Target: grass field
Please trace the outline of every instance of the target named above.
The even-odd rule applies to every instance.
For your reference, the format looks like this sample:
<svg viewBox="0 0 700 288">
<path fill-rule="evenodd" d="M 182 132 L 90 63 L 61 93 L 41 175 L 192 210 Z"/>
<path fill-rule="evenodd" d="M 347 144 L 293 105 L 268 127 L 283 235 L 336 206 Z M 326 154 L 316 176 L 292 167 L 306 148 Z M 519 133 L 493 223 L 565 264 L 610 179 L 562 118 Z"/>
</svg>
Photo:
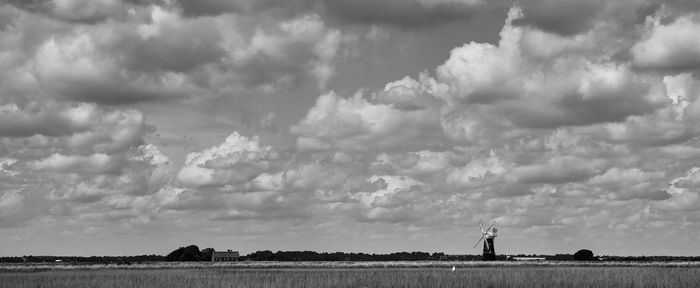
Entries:
<svg viewBox="0 0 700 288">
<path fill-rule="evenodd" d="M 422 266 L 416 265 L 408 268 L 386 266 L 371 266 L 376 263 L 358 262 L 365 267 L 317 267 L 298 265 L 302 268 L 274 268 L 272 264 L 252 266 L 211 265 L 188 267 L 188 265 L 132 268 L 91 266 L 40 270 L 17 270 L 0 272 L 0 287 L 77 287 L 164 287 L 168 288 L 201 287 L 392 287 L 700 287 L 700 268 L 696 265 L 607 265 L 571 266 L 553 263 L 532 265 L 524 264 L 493 263 L 486 265 L 481 262 L 460 262 L 455 272 L 440 262 L 424 262 Z"/>
</svg>

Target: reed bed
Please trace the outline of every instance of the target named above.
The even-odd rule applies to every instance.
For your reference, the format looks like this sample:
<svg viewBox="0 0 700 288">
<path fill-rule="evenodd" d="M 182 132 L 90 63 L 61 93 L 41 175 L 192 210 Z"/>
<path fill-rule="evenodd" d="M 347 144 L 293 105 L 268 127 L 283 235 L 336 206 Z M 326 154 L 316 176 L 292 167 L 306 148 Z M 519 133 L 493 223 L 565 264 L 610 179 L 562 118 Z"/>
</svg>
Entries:
<svg viewBox="0 0 700 288">
<path fill-rule="evenodd" d="M 337 261 L 329 262 L 316 261 L 312 262 L 293 262 L 259 261 L 261 262 L 161 262 L 128 264 L 81 264 L 57 263 L 0 264 L 0 272 L 28 272 L 51 271 L 92 270 L 151 270 L 174 269 L 204 269 L 215 268 L 238 269 L 332 269 L 391 268 L 447 268 L 508 267 L 696 267 L 700 268 L 700 262 L 617 262 L 597 261 L 583 262 L 561 261 L 495 261 L 491 262 L 477 261 L 397 261 L 375 262 L 341 262 Z"/>
<path fill-rule="evenodd" d="M 148 287 L 189 288 L 228 287 L 234 288 L 281 287 L 373 287 L 384 288 L 407 287 L 594 287 L 696 287 L 700 281 L 700 267 L 655 267 L 645 266 L 633 267 L 611 266 L 604 267 L 588 266 L 573 267 L 569 266 L 522 266 L 511 265 L 490 267 L 468 266 L 460 267 L 453 272 L 451 268 L 388 268 L 384 269 L 350 268 L 325 269 L 321 268 L 298 268 L 232 269 L 228 267 L 211 266 L 206 269 L 139 269 L 59 270 L 13 273 L 6 272 L 0 273 L 0 288 L 10 287 L 17 288 L 65 287 L 78 288 Z"/>
<path fill-rule="evenodd" d="M 194 263 L 163 263 L 125 266 L 93 265 L 83 267 L 64 265 L 56 265 L 49 270 L 15 270 L 11 272 L 0 272 L 0 288 L 38 288 L 47 287 L 58 288 L 67 287 L 84 288 L 143 287 L 186 288 L 233 287 L 237 288 L 278 287 L 428 287 L 629 287 L 698 287 L 700 280 L 700 266 L 689 263 L 674 266 L 664 263 L 637 265 L 606 265 L 596 264 L 563 265 L 559 262 L 528 263 L 518 262 L 499 262 L 495 263 L 473 262 L 309 262 L 255 262 L 253 263 L 214 264 Z"/>
</svg>

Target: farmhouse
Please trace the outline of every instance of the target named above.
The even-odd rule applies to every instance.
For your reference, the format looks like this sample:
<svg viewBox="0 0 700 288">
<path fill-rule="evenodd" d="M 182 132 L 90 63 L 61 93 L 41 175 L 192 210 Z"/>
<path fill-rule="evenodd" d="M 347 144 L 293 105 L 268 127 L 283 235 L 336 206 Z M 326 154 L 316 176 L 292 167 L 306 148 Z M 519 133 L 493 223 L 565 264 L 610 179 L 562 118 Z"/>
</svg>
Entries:
<svg viewBox="0 0 700 288">
<path fill-rule="evenodd" d="M 238 251 L 226 250 L 228 251 L 214 251 L 212 254 L 212 262 L 217 262 L 234 261 L 238 261 L 239 256 L 240 256 Z"/>
</svg>

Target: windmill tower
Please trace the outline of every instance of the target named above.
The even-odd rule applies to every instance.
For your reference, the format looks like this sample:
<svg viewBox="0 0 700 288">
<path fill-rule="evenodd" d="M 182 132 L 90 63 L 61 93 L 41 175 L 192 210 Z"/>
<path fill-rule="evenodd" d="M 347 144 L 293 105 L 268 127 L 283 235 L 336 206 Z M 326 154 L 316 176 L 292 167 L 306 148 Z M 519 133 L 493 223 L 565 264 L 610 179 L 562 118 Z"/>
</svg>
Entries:
<svg viewBox="0 0 700 288">
<path fill-rule="evenodd" d="M 477 242 L 474 247 L 475 249 L 483 239 L 483 261 L 495 261 L 495 253 L 494 238 L 497 237 L 497 228 L 495 227 L 496 221 L 494 221 L 488 229 L 484 230 L 483 225 L 481 220 L 480 225 L 482 236 Z"/>
</svg>

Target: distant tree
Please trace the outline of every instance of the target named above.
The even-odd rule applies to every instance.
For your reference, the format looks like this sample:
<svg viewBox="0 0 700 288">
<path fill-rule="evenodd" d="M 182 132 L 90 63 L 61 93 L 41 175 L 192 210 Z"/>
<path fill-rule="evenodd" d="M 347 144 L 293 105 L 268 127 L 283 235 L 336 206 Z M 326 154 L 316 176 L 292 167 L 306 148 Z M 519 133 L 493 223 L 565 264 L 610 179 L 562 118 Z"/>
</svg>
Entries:
<svg viewBox="0 0 700 288">
<path fill-rule="evenodd" d="M 181 247 L 173 251 L 166 256 L 167 261 L 200 261 L 201 257 L 201 253 L 199 249 L 196 245 L 192 245 L 185 247 Z"/>
<path fill-rule="evenodd" d="M 179 261 L 180 257 L 184 251 L 184 247 L 181 247 L 171 252 L 166 256 L 166 260 L 169 261 Z"/>
<path fill-rule="evenodd" d="M 583 249 L 578 251 L 573 255 L 573 259 L 579 261 L 589 261 L 594 260 L 594 255 L 592 251 L 591 250 Z"/>
<path fill-rule="evenodd" d="M 257 251 L 253 253 L 247 255 L 247 258 L 253 261 L 268 261 L 277 260 L 273 258 L 275 258 L 275 254 L 272 252 L 268 250 L 263 250 L 265 251 Z"/>
<path fill-rule="evenodd" d="M 190 262 L 193 261 L 197 261 L 199 260 L 200 252 L 197 246 L 192 245 L 185 248 L 183 252 L 180 257 L 179 261 L 186 261 Z M 194 250 L 193 248 L 192 246 L 194 246 Z"/>
<path fill-rule="evenodd" d="M 212 248 L 207 248 L 202 250 L 201 249 L 200 258 L 199 262 L 200 261 L 211 261 L 212 255 L 215 250 Z"/>
<path fill-rule="evenodd" d="M 441 252 L 435 252 L 431 255 L 431 259 L 434 260 L 441 260 L 446 256 L 445 253 Z"/>
</svg>

